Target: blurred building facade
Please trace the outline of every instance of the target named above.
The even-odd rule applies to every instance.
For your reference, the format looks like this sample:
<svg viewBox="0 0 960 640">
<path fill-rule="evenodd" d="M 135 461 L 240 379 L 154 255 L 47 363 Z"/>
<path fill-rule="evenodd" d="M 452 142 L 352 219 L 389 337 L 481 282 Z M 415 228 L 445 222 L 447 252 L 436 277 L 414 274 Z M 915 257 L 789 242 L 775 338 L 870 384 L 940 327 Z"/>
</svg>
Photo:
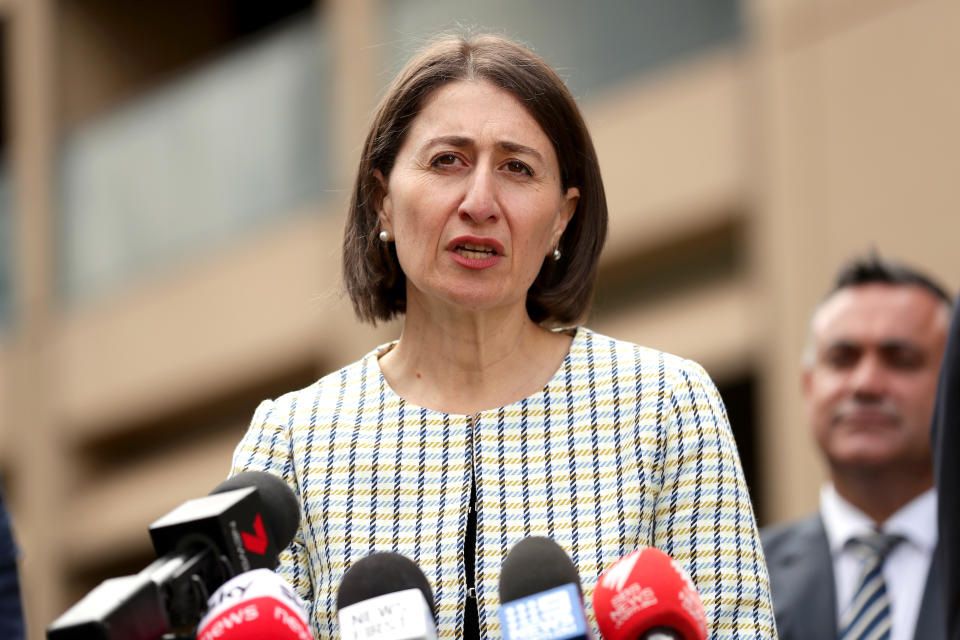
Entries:
<svg viewBox="0 0 960 640">
<path fill-rule="evenodd" d="M 146 526 L 181 502 L 206 493 L 226 476 L 232 452 L 260 399 L 305 385 L 397 335 L 398 325 L 360 326 L 339 291 L 339 241 L 359 149 L 375 101 L 408 55 L 433 32 L 454 27 L 494 30 L 528 43 L 560 71 L 581 103 L 599 151 L 610 206 L 611 227 L 594 310 L 586 323 L 598 331 L 690 357 L 704 364 L 724 394 L 761 522 L 775 522 L 805 512 L 814 504 L 822 470 L 804 426 L 798 392 L 800 357 L 809 314 L 840 261 L 872 248 L 930 271 L 955 290 L 960 283 L 960 119 L 960 84 L 953 80 L 960 53 L 960 5 L 950 0 L 757 0 L 433 2 L 426 0 L 208 0 L 0 0 L 3 81 L 0 150 L 0 465 L 23 554 L 21 568 L 32 636 L 102 579 L 139 570 L 152 558 Z"/>
</svg>

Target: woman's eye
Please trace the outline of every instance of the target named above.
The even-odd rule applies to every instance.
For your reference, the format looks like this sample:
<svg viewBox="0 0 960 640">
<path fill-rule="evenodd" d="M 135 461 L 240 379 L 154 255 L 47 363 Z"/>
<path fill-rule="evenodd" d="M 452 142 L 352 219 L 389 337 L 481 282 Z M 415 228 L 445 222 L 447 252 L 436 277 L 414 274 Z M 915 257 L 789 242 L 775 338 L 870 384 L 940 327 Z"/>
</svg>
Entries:
<svg viewBox="0 0 960 640">
<path fill-rule="evenodd" d="M 513 160 L 508 162 L 506 166 L 509 171 L 513 173 L 524 174 L 530 176 L 534 175 L 532 171 L 527 165 L 520 161 L 516 160 Z"/>
<path fill-rule="evenodd" d="M 431 164 L 434 166 L 449 166 L 454 164 L 457 160 L 457 156 L 451 153 L 445 153 L 439 155 L 434 158 Z"/>
</svg>

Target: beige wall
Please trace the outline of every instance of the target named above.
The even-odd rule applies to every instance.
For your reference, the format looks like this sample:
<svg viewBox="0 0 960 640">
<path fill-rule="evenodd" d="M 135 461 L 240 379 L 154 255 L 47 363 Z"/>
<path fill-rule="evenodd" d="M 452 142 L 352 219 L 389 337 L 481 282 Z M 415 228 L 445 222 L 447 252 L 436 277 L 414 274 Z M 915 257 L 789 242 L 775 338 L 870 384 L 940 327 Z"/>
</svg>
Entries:
<svg viewBox="0 0 960 640">
<path fill-rule="evenodd" d="M 796 381 L 808 314 L 839 262 L 872 246 L 930 270 L 955 289 L 960 285 L 960 253 L 950 249 L 960 233 L 960 122 L 960 84 L 950 81 L 952 61 L 960 59 L 960 4 L 946 0 L 751 1 L 744 6 L 750 20 L 750 40 L 738 50 L 715 52 L 614 88 L 583 105 L 600 155 L 611 208 L 611 235 L 601 271 L 605 277 L 655 255 L 664 273 L 679 265 L 657 252 L 689 239 L 732 228 L 745 253 L 739 267 L 661 298 L 620 305 L 590 320 L 595 329 L 697 359 L 718 379 L 750 374 L 759 382 L 762 510 L 769 522 L 795 516 L 814 506 L 821 468 L 804 428 Z M 56 305 L 50 284 L 49 222 L 53 196 L 48 175 L 54 131 L 52 0 L 7 0 L 15 122 L 13 154 L 20 194 L 23 323 L 0 338 L 1 461 L 22 547 L 26 598 L 34 636 L 89 587 L 89 583 L 149 557 L 146 525 L 180 502 L 206 492 L 222 478 L 257 397 L 341 366 L 397 332 L 396 324 L 375 329 L 355 324 L 349 304 L 338 295 L 338 239 L 356 153 L 379 85 L 370 48 L 379 32 L 377 2 L 327 2 L 322 17 L 332 30 L 338 72 L 335 92 L 342 195 L 324 211 L 306 209 L 254 238 L 189 261 L 98 301 L 65 310 Z"/>
</svg>

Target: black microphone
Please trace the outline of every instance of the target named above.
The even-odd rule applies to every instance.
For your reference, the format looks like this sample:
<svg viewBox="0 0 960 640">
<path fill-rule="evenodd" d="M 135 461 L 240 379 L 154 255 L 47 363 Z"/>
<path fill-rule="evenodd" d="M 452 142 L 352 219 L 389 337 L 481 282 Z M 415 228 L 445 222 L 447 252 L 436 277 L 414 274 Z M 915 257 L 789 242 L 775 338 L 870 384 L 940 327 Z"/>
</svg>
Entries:
<svg viewBox="0 0 960 640">
<path fill-rule="evenodd" d="M 47 640 L 153 640 L 169 633 L 175 638 L 190 638 L 212 592 L 238 573 L 260 568 L 276 568 L 279 553 L 293 538 L 299 523 L 299 504 L 293 492 L 280 478 L 264 472 L 244 472 L 218 485 L 207 497 L 190 500 L 150 525 L 149 531 L 158 559 L 137 574 L 106 580 L 47 627 Z"/>
<path fill-rule="evenodd" d="M 562 547 L 550 538 L 533 536 L 522 539 L 510 550 L 502 565 L 499 585 L 501 630 L 504 640 L 588 640 L 590 636 L 584 611 L 582 592 L 579 575 L 572 561 Z"/>
<path fill-rule="evenodd" d="M 337 592 L 337 606 L 341 640 L 437 640 L 435 606 L 432 589 L 425 575 L 416 563 L 400 554 L 392 552 L 375 552 L 353 563 L 345 573 Z"/>
</svg>

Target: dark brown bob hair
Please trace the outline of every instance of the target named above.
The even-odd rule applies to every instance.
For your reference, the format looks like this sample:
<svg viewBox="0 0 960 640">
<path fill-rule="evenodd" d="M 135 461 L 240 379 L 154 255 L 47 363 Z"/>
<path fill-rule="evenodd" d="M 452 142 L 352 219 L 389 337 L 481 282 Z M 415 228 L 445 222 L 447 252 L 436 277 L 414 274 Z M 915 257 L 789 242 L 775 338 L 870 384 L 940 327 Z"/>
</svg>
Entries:
<svg viewBox="0 0 960 640">
<path fill-rule="evenodd" d="M 343 272 L 346 290 L 360 319 L 371 322 L 384 321 L 406 311 L 406 281 L 392 243 L 380 242 L 377 210 L 384 193 L 373 171 L 378 170 L 388 179 L 406 134 L 429 95 L 439 87 L 460 80 L 483 80 L 509 92 L 524 105 L 552 142 L 560 166 L 561 190 L 578 187 L 580 195 L 576 209 L 560 241 L 561 261 L 546 259 L 536 279 L 528 291 L 526 306 L 530 318 L 539 324 L 570 324 L 583 316 L 591 303 L 599 257 L 606 235 L 608 212 L 597 157 L 588 131 L 574 99 L 556 72 L 530 49 L 495 35 L 444 36 L 436 39 L 408 62 L 388 89 L 377 110 L 363 148 L 345 229 L 343 249 Z"/>
</svg>

